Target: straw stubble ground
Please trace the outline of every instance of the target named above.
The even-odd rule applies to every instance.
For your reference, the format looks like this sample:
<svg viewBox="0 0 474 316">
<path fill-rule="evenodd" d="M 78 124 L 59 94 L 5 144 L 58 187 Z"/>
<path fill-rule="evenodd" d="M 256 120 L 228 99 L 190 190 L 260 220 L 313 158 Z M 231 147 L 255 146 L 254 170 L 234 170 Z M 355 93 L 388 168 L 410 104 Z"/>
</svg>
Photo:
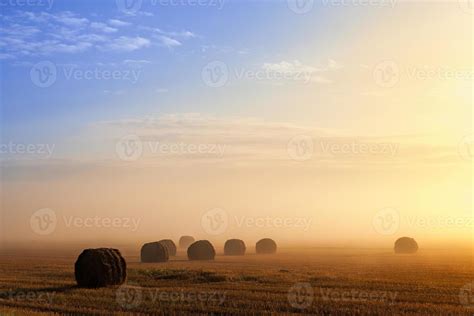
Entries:
<svg viewBox="0 0 474 316">
<path fill-rule="evenodd" d="M 128 280 L 125 286 L 99 289 L 84 289 L 75 287 L 73 266 L 76 256 L 75 251 L 43 253 L 30 251 L 16 252 L 4 252 L 0 257 L 0 314 L 26 315 L 38 315 L 54 313 L 115 314 L 204 314 L 215 313 L 236 314 L 297 313 L 331 315 L 375 314 L 380 315 L 472 315 L 474 311 L 473 297 L 467 285 L 474 280 L 474 269 L 471 252 L 420 251 L 417 255 L 395 255 L 389 250 L 343 249 L 281 249 L 277 255 L 257 255 L 250 253 L 244 257 L 236 256 L 226 257 L 218 253 L 215 261 L 188 261 L 181 251 L 167 263 L 142 264 L 134 251 L 124 251 L 128 264 Z"/>
</svg>

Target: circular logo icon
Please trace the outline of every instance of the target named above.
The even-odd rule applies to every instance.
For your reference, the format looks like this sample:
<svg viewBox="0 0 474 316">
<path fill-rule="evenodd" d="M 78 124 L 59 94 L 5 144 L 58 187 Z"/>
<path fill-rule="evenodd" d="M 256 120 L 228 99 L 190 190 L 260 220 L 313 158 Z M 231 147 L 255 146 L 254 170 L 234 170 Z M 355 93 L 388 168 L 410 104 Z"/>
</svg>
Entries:
<svg viewBox="0 0 474 316">
<path fill-rule="evenodd" d="M 311 159 L 313 155 L 314 151 L 314 144 L 313 140 L 310 136 L 306 135 L 297 135 L 290 139 L 290 140 L 287 144 L 287 152 L 290 158 L 297 161 L 305 161 Z"/>
<path fill-rule="evenodd" d="M 468 161 L 472 161 L 473 160 L 474 152 L 474 134 L 472 134 L 464 137 L 461 141 L 458 146 L 458 151 L 461 158 Z"/>
<path fill-rule="evenodd" d="M 31 215 L 30 220 L 30 226 L 33 232 L 39 235 L 48 235 L 52 234 L 55 230 L 57 225 L 57 218 L 56 213 L 51 209 L 45 208 L 36 211 Z"/>
<path fill-rule="evenodd" d="M 474 10 L 474 0 L 458 0 L 459 7 L 460 7 L 462 11 L 467 12 L 465 13 L 473 14 Z"/>
<path fill-rule="evenodd" d="M 463 286 L 460 291 L 459 296 L 459 297 L 461 304 L 469 308 L 474 308 L 474 281 Z"/>
<path fill-rule="evenodd" d="M 297 283 L 292 286 L 289 290 L 287 294 L 288 301 L 292 307 L 300 309 L 305 309 L 311 306 L 313 302 L 314 298 L 314 291 L 310 283 Z"/>
<path fill-rule="evenodd" d="M 229 71 L 227 66 L 224 62 L 218 61 L 213 61 L 204 66 L 202 70 L 201 75 L 203 81 L 207 86 L 215 88 L 222 87 L 228 83 L 229 77 Z"/>
<path fill-rule="evenodd" d="M 142 289 L 141 287 L 130 284 L 124 284 L 119 287 L 116 291 L 116 302 L 122 307 L 126 309 L 132 309 L 137 307 L 141 304 L 143 296 Z"/>
<path fill-rule="evenodd" d="M 45 88 L 49 87 L 55 83 L 57 79 L 57 68 L 55 64 L 49 61 L 43 61 L 36 64 L 31 68 L 30 73 L 30 78 L 33 84 L 41 88 Z"/>
<path fill-rule="evenodd" d="M 376 232 L 382 235 L 391 235 L 395 234 L 398 230 L 400 225 L 400 218 L 399 213 L 396 209 L 390 208 L 386 208 L 377 212 L 374 216 L 372 221 L 372 225 Z"/>
<path fill-rule="evenodd" d="M 376 65 L 373 71 L 373 76 L 375 83 L 381 87 L 386 88 L 391 88 L 398 84 L 400 77 L 400 71 L 397 63 L 391 60 L 387 60 L 381 62 Z"/>
<path fill-rule="evenodd" d="M 141 8 L 142 4 L 142 0 L 116 0 L 116 4 L 119 11 L 126 14 L 133 15 L 137 13 Z"/>
<path fill-rule="evenodd" d="M 298 14 L 303 14 L 307 13 L 313 9 L 314 4 L 314 0 L 287 0 L 287 4 L 289 9 L 295 13 Z"/>
<path fill-rule="evenodd" d="M 211 235 L 218 235 L 223 233 L 227 230 L 228 224 L 228 216 L 226 212 L 221 209 L 217 208 L 208 211 L 202 215 L 201 220 L 201 225 L 205 232 Z"/>
<path fill-rule="evenodd" d="M 116 144 L 116 153 L 119 159 L 126 161 L 136 161 L 142 156 L 143 152 L 143 144 L 140 138 L 136 135 L 128 135 L 121 138 Z"/>
</svg>

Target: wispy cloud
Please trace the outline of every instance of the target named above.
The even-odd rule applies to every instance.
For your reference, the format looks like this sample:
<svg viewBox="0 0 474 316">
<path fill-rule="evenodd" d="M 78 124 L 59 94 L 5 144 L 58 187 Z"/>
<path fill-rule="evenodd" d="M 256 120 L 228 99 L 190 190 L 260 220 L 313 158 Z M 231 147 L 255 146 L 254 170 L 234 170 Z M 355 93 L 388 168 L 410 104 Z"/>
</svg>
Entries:
<svg viewBox="0 0 474 316">
<path fill-rule="evenodd" d="M 113 26 L 114 27 L 121 27 L 130 26 L 131 24 L 131 23 L 116 19 L 109 19 L 108 21 L 109 25 Z"/>
<path fill-rule="evenodd" d="M 109 19 L 102 21 L 94 21 L 75 13 L 68 11 L 54 13 L 42 12 L 19 12 L 6 16 L 0 16 L 2 23 L 0 30 L 0 50 L 2 60 L 32 56 L 51 55 L 57 53 L 78 53 L 94 49 L 102 51 L 129 52 L 149 47 L 153 45 L 163 46 L 169 48 L 181 46 L 183 40 L 192 38 L 196 35 L 189 31 L 164 31 L 158 28 L 136 26 L 129 22 L 117 19 Z"/>
<path fill-rule="evenodd" d="M 122 36 L 112 40 L 102 47 L 107 50 L 119 51 L 123 51 L 127 52 L 137 50 L 146 47 L 150 46 L 151 42 L 150 40 L 142 37 L 132 37 Z"/>
</svg>

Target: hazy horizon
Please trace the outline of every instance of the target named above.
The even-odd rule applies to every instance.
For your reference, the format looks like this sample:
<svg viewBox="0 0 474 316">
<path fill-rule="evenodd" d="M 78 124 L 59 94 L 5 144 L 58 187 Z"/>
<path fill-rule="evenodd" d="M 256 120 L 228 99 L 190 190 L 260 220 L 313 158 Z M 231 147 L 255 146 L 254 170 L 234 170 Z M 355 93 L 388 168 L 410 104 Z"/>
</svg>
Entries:
<svg viewBox="0 0 474 316">
<path fill-rule="evenodd" d="M 308 10 L 288 2 L 216 2 L 216 6 L 167 6 L 145 1 L 140 7 L 122 7 L 115 1 L 56 2 L 51 8 L 2 6 L 0 50 L 2 85 L 0 120 L 0 236 L 3 245 L 97 244 L 101 243 L 132 244 L 187 235 L 222 243 L 229 238 L 241 238 L 251 247 L 259 238 L 270 237 L 285 245 L 391 248 L 399 236 L 415 237 L 421 248 L 472 248 L 474 242 L 472 167 L 472 14 L 459 3 L 439 2 L 376 1 L 377 5 L 337 5 L 331 2 L 317 2 Z"/>
</svg>

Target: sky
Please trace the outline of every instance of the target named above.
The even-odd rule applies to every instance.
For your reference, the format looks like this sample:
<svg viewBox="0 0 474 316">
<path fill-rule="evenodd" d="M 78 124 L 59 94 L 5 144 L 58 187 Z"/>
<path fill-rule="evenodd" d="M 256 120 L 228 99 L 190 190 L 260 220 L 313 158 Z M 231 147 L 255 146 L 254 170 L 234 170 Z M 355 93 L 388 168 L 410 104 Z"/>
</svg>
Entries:
<svg viewBox="0 0 474 316">
<path fill-rule="evenodd" d="M 207 0 L 120 0 L 114 1 L 0 0 L 1 145 L 0 150 L 1 217 L 0 228 L 3 243 L 96 242 L 138 243 L 168 237 L 175 239 L 184 234 L 221 243 L 229 238 L 243 238 L 251 244 L 262 237 L 271 237 L 283 244 L 391 247 L 396 237 L 411 236 L 427 247 L 472 246 L 473 235 L 472 190 L 472 7 L 468 1 L 333 0 L 243 1 Z"/>
</svg>

